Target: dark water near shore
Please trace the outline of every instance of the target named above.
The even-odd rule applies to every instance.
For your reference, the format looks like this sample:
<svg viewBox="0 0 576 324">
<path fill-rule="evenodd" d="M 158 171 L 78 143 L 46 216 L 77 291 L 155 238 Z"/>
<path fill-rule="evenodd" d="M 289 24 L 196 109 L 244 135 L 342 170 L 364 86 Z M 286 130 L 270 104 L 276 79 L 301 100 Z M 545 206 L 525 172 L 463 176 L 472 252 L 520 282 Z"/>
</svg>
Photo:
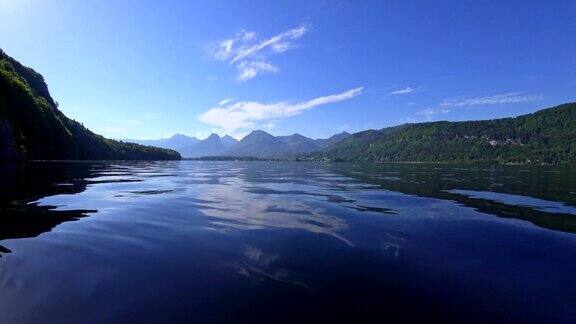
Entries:
<svg viewBox="0 0 576 324">
<path fill-rule="evenodd" d="M 432 320 L 459 321 L 576 322 L 576 168 L 555 167 L 498 167 L 410 164 L 363 165 L 254 162 L 180 162 L 98 163 L 30 163 L 26 165 L 0 167 L 0 323 L 193 321 L 200 322 L 260 322 L 323 321 L 386 322 Z"/>
</svg>

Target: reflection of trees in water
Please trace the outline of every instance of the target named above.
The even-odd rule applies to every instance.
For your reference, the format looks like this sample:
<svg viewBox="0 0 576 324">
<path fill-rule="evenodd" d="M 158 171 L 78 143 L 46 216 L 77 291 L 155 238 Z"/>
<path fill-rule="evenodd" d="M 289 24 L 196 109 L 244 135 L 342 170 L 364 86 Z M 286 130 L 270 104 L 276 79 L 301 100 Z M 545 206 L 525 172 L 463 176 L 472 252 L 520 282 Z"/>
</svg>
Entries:
<svg viewBox="0 0 576 324">
<path fill-rule="evenodd" d="M 48 231 L 63 222 L 76 220 L 96 211 L 84 210 L 72 210 L 60 211 L 51 206 L 39 206 L 33 202 L 44 197 L 61 194 L 74 194 L 86 190 L 86 178 L 94 177 L 91 164 L 83 163 L 34 163 L 8 164 L 2 163 L 0 169 L 0 240 L 17 238 L 34 237 Z M 10 253 L 8 249 L 0 246 L 0 253 Z"/>
<path fill-rule="evenodd" d="M 295 196 L 312 196 L 353 210 L 395 214 L 394 206 L 374 200 L 369 201 L 350 199 L 357 196 L 346 194 L 361 192 L 365 189 L 372 190 L 383 189 L 423 197 L 454 201 L 483 213 L 491 214 L 499 217 L 520 219 L 545 228 L 568 232 L 576 232 L 576 219 L 573 215 L 558 213 L 553 214 L 538 209 L 490 200 L 469 197 L 452 193 L 447 190 L 458 189 L 500 192 L 533 197 L 551 201 L 562 201 L 569 205 L 576 205 L 575 196 L 570 192 L 576 192 L 576 170 L 572 168 L 552 167 L 496 166 L 420 164 L 359 164 L 345 163 L 323 164 L 299 163 L 261 163 L 239 168 L 231 177 L 240 182 L 213 187 L 200 193 L 201 198 L 207 201 L 201 209 L 209 216 L 218 218 L 211 223 L 227 228 L 254 229 L 268 227 L 295 228 L 329 235 L 342 239 L 342 231 L 348 227 L 343 219 L 329 215 L 323 210 L 311 208 L 304 199 L 290 200 Z"/>
<path fill-rule="evenodd" d="M 575 215 L 557 213 L 550 213 L 532 208 L 499 202 L 492 200 L 474 198 L 452 193 L 446 191 L 456 189 L 483 191 L 491 191 L 538 198 L 551 201 L 560 201 L 572 206 L 576 206 L 576 196 L 572 193 L 576 191 L 576 169 L 567 167 L 488 166 L 470 166 L 418 164 L 333 164 L 328 167 L 331 172 L 338 173 L 355 179 L 360 182 L 377 185 L 384 189 L 424 197 L 455 201 L 483 213 L 491 214 L 504 218 L 513 218 L 528 221 L 538 226 L 554 230 L 576 233 L 576 219 Z"/>
<path fill-rule="evenodd" d="M 36 236 L 48 231 L 63 222 L 76 220 L 96 211 L 86 210 L 58 210 L 50 206 L 38 206 L 34 202 L 45 197 L 62 194 L 76 194 L 84 191 L 89 183 L 140 181 L 144 178 L 171 176 L 174 182 L 184 187 L 200 188 L 194 207 L 211 217 L 212 228 L 223 230 L 275 228 L 298 229 L 331 236 L 351 245 L 343 233 L 349 228 L 345 220 L 316 205 L 314 201 L 321 201 L 321 205 L 331 205 L 362 211 L 385 213 L 395 212 L 389 202 L 358 199 L 348 193 L 385 189 L 406 194 L 454 201 L 482 212 L 500 217 L 521 219 L 549 229 L 576 233 L 576 216 L 565 214 L 553 214 L 532 208 L 451 193 L 446 190 L 457 189 L 498 192 L 535 197 L 551 201 L 561 201 L 576 207 L 576 169 L 556 167 L 497 167 L 418 164 L 355 164 L 269 163 L 263 162 L 241 163 L 225 163 L 213 162 L 188 165 L 177 162 L 139 162 L 135 163 L 48 163 L 0 164 L 0 240 Z M 149 190 L 130 192 L 137 195 L 165 193 L 156 187 Z M 0 254 L 9 252 L 6 248 L 0 247 Z"/>
<path fill-rule="evenodd" d="M 88 184 L 143 181 L 138 176 L 150 178 L 171 175 L 177 168 L 179 162 L 155 161 L 109 162 L 38 162 L 16 163 L 0 163 L 0 240 L 30 237 L 34 237 L 51 230 L 56 226 L 64 222 L 76 220 L 98 211 L 94 210 L 57 210 L 55 206 L 38 206 L 37 201 L 46 197 L 64 194 L 77 194 L 86 190 Z M 161 193 L 162 191 L 135 192 L 140 195 Z M 0 254 L 10 252 L 7 248 L 0 246 Z"/>
</svg>

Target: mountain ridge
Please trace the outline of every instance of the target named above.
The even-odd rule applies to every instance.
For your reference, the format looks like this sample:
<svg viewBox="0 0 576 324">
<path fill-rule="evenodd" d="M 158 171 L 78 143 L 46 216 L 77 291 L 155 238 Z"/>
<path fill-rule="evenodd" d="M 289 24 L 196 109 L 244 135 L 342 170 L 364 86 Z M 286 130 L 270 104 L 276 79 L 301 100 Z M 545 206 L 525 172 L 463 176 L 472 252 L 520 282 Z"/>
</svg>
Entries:
<svg viewBox="0 0 576 324">
<path fill-rule="evenodd" d="M 395 162 L 462 162 L 512 164 L 549 164 L 576 163 L 576 103 L 567 103 L 516 117 L 486 120 L 454 122 L 444 121 L 407 124 L 376 130 L 369 130 L 357 133 L 328 147 L 321 151 L 299 157 L 303 159 L 334 161 Z"/>
<path fill-rule="evenodd" d="M 319 150 L 334 142 L 351 135 L 345 131 L 334 135 L 326 139 L 313 139 L 296 133 L 291 135 L 275 136 L 262 130 L 254 130 L 239 141 L 227 135 L 221 137 L 217 134 L 213 133 L 207 138 L 187 146 L 179 147 L 174 147 L 184 158 L 196 158 L 212 156 L 228 156 L 247 157 L 270 158 L 282 158 L 293 157 L 299 154 L 307 153 Z M 160 139 L 156 140 L 126 140 L 140 143 L 144 142 L 151 145 L 167 139 Z"/>
<path fill-rule="evenodd" d="M 213 155 L 217 155 L 224 151 L 226 147 L 222 144 L 222 140 L 218 134 L 212 133 L 210 136 L 203 140 L 201 140 L 197 143 L 189 146 L 183 147 L 178 149 L 182 156 L 191 158 L 196 157 L 208 156 Z"/>
<path fill-rule="evenodd" d="M 170 149 L 174 150 L 183 147 L 195 144 L 201 141 L 195 137 L 191 137 L 181 134 L 177 133 L 169 138 L 165 138 L 148 140 L 126 139 L 122 141 L 129 142 L 144 145 L 153 146 L 161 148 Z"/>
<path fill-rule="evenodd" d="M 267 157 L 272 157 L 281 154 L 289 149 L 288 145 L 279 140 L 278 138 L 262 130 L 254 130 L 243 138 L 235 145 L 224 152 L 224 155 L 233 156 L 244 156 Z"/>
</svg>

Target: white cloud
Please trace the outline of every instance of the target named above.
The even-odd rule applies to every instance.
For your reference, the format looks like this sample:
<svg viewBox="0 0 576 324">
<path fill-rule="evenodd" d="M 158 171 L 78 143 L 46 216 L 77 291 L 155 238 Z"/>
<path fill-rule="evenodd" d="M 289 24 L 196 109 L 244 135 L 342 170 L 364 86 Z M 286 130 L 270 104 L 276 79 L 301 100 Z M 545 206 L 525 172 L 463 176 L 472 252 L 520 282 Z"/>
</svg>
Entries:
<svg viewBox="0 0 576 324">
<path fill-rule="evenodd" d="M 199 120 L 205 123 L 218 128 L 227 133 L 231 134 L 235 134 L 239 131 L 246 131 L 246 129 L 254 128 L 257 122 L 269 121 L 269 123 L 279 119 L 297 115 L 319 106 L 348 100 L 361 94 L 363 87 L 359 87 L 337 94 L 315 98 L 310 100 L 297 103 L 291 103 L 284 101 L 273 103 L 263 103 L 252 101 L 245 101 L 237 102 L 232 104 L 219 106 L 211 109 L 198 116 Z"/>
<path fill-rule="evenodd" d="M 241 81 L 245 81 L 253 78 L 257 75 L 263 73 L 276 73 L 280 69 L 268 61 L 268 57 L 275 54 L 281 54 L 294 47 L 293 42 L 303 36 L 307 30 L 306 26 L 301 26 L 276 35 L 266 39 L 259 40 L 255 32 L 242 30 L 232 38 L 220 41 L 208 51 L 216 60 L 226 61 L 237 68 L 237 79 Z"/>
<path fill-rule="evenodd" d="M 416 90 L 408 85 L 407 87 L 393 91 L 388 94 L 393 95 L 407 94 L 412 92 Z"/>
<path fill-rule="evenodd" d="M 434 116 L 449 113 L 465 107 L 487 105 L 492 105 L 527 102 L 539 100 L 543 98 L 542 96 L 530 95 L 523 92 L 514 92 L 512 93 L 508 93 L 482 97 L 474 98 L 456 98 L 444 100 L 436 107 L 425 109 L 415 113 L 416 115 L 423 116 L 429 120 Z"/>
<path fill-rule="evenodd" d="M 441 114 L 445 114 L 450 112 L 451 111 L 450 109 L 442 108 L 430 108 L 423 110 L 416 113 L 416 115 L 429 116 L 431 116 Z"/>
<path fill-rule="evenodd" d="M 242 61 L 237 65 L 238 73 L 237 79 L 241 81 L 245 81 L 251 79 L 257 75 L 263 72 L 276 73 L 279 69 L 275 66 L 267 62 L 263 61 Z"/>
<path fill-rule="evenodd" d="M 228 135 L 238 140 L 240 140 L 246 136 L 251 132 L 249 131 L 235 131 L 237 132 L 227 133 L 225 134 Z"/>
<path fill-rule="evenodd" d="M 227 98 L 229 99 L 224 99 L 218 102 L 218 105 L 221 106 L 231 102 L 235 100 L 235 98 Z"/>
<path fill-rule="evenodd" d="M 401 119 L 396 123 L 399 125 L 409 123 L 416 123 L 421 122 L 421 120 L 413 117 L 406 117 Z"/>
<path fill-rule="evenodd" d="M 488 105 L 492 105 L 512 103 L 518 103 L 536 101 L 544 98 L 541 96 L 528 95 L 523 92 L 515 92 L 513 93 L 508 93 L 489 96 L 474 98 L 458 98 L 445 100 L 439 105 L 444 106 L 453 106 L 458 107 L 465 106 Z"/>
</svg>

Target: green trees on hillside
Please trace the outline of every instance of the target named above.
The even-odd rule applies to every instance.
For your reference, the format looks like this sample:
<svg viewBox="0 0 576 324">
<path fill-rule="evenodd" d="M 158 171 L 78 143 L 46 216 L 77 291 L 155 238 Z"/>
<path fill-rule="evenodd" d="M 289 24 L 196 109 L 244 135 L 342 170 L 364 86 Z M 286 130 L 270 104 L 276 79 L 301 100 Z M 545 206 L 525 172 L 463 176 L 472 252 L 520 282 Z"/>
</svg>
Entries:
<svg viewBox="0 0 576 324">
<path fill-rule="evenodd" d="M 174 151 L 111 140 L 93 133 L 81 124 L 68 118 L 58 109 L 57 104 L 51 97 L 42 76 L 31 69 L 23 66 L 0 50 L 0 121 L 3 125 L 7 124 L 11 127 L 3 127 L 1 143 L 15 142 L 17 147 L 17 154 L 11 154 L 0 152 L 0 156 L 6 157 L 32 159 L 180 159 L 179 154 Z M 8 134 L 8 128 L 12 134 Z"/>
<path fill-rule="evenodd" d="M 410 124 L 373 131 L 360 132 L 322 151 L 311 155 L 306 158 L 339 161 L 414 162 L 456 162 L 549 164 L 576 163 L 576 103 L 571 103 L 539 111 L 535 113 L 518 117 L 484 121 L 452 122 L 431 122 L 416 124 Z"/>
</svg>

